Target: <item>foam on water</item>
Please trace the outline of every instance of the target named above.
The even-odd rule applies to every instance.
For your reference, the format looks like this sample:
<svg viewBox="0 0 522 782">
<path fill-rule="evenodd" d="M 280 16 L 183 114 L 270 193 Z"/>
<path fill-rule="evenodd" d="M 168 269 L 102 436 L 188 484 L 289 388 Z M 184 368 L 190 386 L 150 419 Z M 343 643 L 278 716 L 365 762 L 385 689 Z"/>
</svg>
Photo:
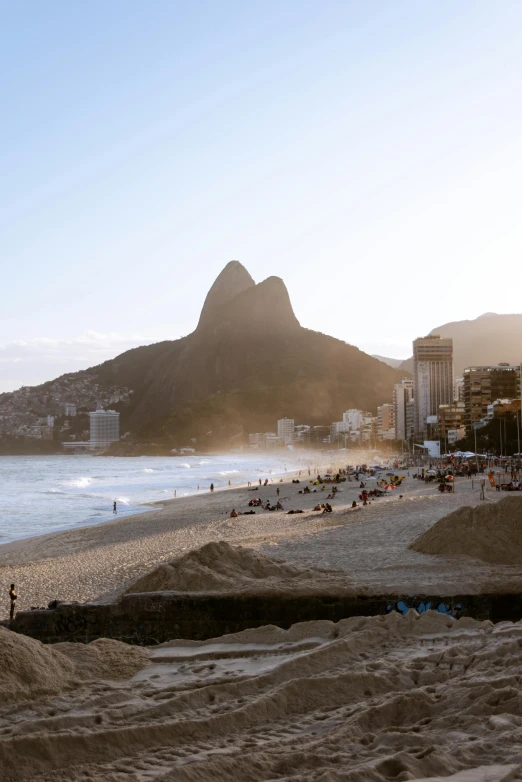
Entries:
<svg viewBox="0 0 522 782">
<path fill-rule="evenodd" d="M 68 486 L 81 488 L 85 488 L 91 484 L 93 479 L 90 477 L 80 477 L 80 478 L 62 482 L 64 486 Z"/>
<path fill-rule="evenodd" d="M 118 516 L 145 512 L 144 503 L 158 501 L 162 496 L 166 499 L 191 495 L 208 490 L 210 483 L 214 483 L 216 489 L 227 487 L 230 479 L 233 485 L 244 484 L 261 476 L 269 478 L 300 467 L 295 454 L 248 454 L 214 455 L 210 458 L 192 457 L 94 457 L 90 455 L 30 456 L 0 456 L 0 541 L 4 542 L 74 527 L 83 524 L 88 525 L 114 518 L 112 505 L 115 500 L 118 504 Z"/>
</svg>

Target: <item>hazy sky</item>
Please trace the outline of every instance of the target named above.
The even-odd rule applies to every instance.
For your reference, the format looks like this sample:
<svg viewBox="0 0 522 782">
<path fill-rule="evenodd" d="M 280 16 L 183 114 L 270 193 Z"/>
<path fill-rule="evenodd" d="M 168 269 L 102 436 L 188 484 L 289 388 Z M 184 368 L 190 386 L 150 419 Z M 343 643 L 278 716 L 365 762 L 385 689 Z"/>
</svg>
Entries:
<svg viewBox="0 0 522 782">
<path fill-rule="evenodd" d="M 522 2 L 436 2 L 267 0 L 252 2 L 149 0 L 91 0 L 87 2 L 0 0 L 0 281 L 0 391 L 36 383 L 104 360 L 135 344 L 180 336 L 194 329 L 206 292 L 225 263 L 238 258 L 258 282 L 271 274 L 283 277 L 301 324 L 341 338 L 373 353 L 407 358 L 413 338 L 444 322 L 475 317 L 486 311 L 520 312 L 522 283 Z"/>
</svg>

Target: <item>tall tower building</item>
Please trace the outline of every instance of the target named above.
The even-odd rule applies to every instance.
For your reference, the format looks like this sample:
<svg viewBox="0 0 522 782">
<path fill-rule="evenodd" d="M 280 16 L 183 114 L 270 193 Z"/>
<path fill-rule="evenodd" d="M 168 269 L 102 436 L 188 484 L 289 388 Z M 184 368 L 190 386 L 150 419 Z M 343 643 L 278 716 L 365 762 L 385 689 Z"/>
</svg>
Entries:
<svg viewBox="0 0 522 782">
<path fill-rule="evenodd" d="M 107 410 L 99 409 L 94 412 L 89 412 L 90 426 L 90 448 L 108 447 L 111 442 L 119 440 L 119 413 L 113 410 Z"/>
<path fill-rule="evenodd" d="M 377 407 L 377 415 L 378 437 L 380 440 L 387 439 L 395 439 L 394 418 L 394 404 L 386 403 Z"/>
<path fill-rule="evenodd" d="M 400 440 L 408 440 L 413 434 L 413 430 L 407 419 L 407 403 L 413 399 L 414 393 L 414 384 L 413 380 L 403 378 L 402 382 L 394 385 L 393 397 L 394 413 L 395 439 Z"/>
<path fill-rule="evenodd" d="M 294 432 L 294 419 L 284 418 L 278 420 L 278 436 L 281 440 L 282 443 L 286 445 L 291 443 L 293 438 Z"/>
<path fill-rule="evenodd" d="M 427 430 L 427 417 L 432 416 L 437 416 L 439 411 L 439 405 L 453 403 L 453 338 L 442 338 L 438 335 L 431 335 L 426 337 L 416 339 L 413 343 L 413 361 L 415 418 L 414 425 L 416 435 L 421 436 L 425 435 Z"/>
</svg>

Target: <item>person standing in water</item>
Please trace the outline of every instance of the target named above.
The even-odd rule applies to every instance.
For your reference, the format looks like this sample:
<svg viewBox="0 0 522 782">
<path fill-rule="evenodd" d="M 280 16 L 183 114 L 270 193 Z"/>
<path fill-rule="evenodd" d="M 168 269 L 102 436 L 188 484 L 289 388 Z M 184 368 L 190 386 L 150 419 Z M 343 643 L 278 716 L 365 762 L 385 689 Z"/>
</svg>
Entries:
<svg viewBox="0 0 522 782">
<path fill-rule="evenodd" d="M 15 584 L 11 584 L 9 593 L 10 599 L 10 620 L 14 619 L 15 606 L 18 595 L 15 591 Z"/>
<path fill-rule="evenodd" d="M 214 489 L 214 485 L 212 482 L 210 485 L 210 492 L 213 493 Z"/>
<path fill-rule="evenodd" d="M 117 503 L 115 500 L 113 503 L 113 514 L 117 514 Z"/>
</svg>

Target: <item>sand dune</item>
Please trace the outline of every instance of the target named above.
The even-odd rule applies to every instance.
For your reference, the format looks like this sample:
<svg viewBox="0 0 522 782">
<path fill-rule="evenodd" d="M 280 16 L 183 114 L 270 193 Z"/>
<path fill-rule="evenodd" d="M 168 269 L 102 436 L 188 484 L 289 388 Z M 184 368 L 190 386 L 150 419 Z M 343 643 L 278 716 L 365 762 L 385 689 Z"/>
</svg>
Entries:
<svg viewBox="0 0 522 782">
<path fill-rule="evenodd" d="M 130 680 L 111 681 L 103 672 L 96 681 L 78 682 L 75 689 L 63 689 L 55 695 L 0 705 L 0 764 L 5 782 L 95 779 L 113 782 L 209 782 L 214 780 L 308 782 L 371 782 L 450 779 L 454 782 L 505 782 L 522 777 L 522 623 L 495 625 L 464 619 L 457 621 L 431 611 L 420 617 L 412 612 L 405 618 L 397 614 L 370 618 L 351 618 L 335 624 L 325 621 L 295 625 L 288 631 L 269 626 L 199 643 L 175 640 L 147 652 L 149 660 Z M 66 678 L 79 666 L 79 657 L 66 660 Z M 13 649 L 29 641 L 18 637 L 9 639 Z M 61 651 L 47 646 L 47 653 L 62 658 L 64 644 Z"/>
</svg>

